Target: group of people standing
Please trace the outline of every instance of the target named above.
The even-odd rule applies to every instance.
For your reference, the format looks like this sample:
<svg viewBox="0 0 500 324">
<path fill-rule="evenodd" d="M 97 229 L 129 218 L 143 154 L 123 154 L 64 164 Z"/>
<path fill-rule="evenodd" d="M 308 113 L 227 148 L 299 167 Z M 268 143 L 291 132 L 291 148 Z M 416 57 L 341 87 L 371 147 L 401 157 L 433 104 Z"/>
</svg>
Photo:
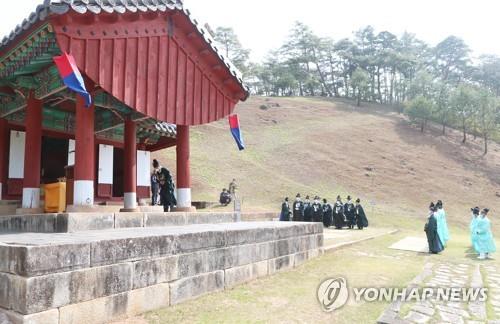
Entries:
<svg viewBox="0 0 500 324">
<path fill-rule="evenodd" d="M 491 259 L 491 253 L 496 252 L 496 247 L 491 228 L 491 223 L 488 217 L 489 209 L 485 207 L 482 211 L 479 207 L 471 208 L 472 215 L 469 228 L 472 247 L 478 255 L 478 259 Z M 445 248 L 450 237 L 446 219 L 446 214 L 444 210 L 442 201 L 438 200 L 437 204 L 431 203 L 429 207 L 429 213 L 427 222 L 425 226 L 425 230 L 427 237 L 429 248 L 429 252 L 435 254 L 442 252 Z"/>
<path fill-rule="evenodd" d="M 450 237 L 446 217 L 446 213 L 443 207 L 443 202 L 439 199 L 435 205 L 432 201 L 429 207 L 429 212 L 426 224 L 425 225 L 424 230 L 426 233 L 430 253 L 437 254 L 444 250 Z"/>
<path fill-rule="evenodd" d="M 303 202 L 300 194 L 297 194 L 292 206 L 290 209 L 288 196 L 282 204 L 280 217 L 280 221 L 316 222 L 322 222 L 326 228 L 333 226 L 337 229 L 341 229 L 345 227 L 352 229 L 356 226 L 360 230 L 368 226 L 368 221 L 359 197 L 354 203 L 349 195 L 345 204 L 339 195 L 336 201 L 333 205 L 328 203 L 327 199 L 320 200 L 320 197 L 315 196 L 313 202 L 308 195 Z"/>
<path fill-rule="evenodd" d="M 488 217 L 489 209 L 485 208 L 481 211 L 479 207 L 474 207 L 476 208 L 471 208 L 472 213 L 472 217 L 470 225 L 470 233 L 472 246 L 475 251 L 478 255 L 478 259 L 491 259 L 491 253 L 496 252 L 496 247 L 491 228 L 491 223 Z"/>
</svg>

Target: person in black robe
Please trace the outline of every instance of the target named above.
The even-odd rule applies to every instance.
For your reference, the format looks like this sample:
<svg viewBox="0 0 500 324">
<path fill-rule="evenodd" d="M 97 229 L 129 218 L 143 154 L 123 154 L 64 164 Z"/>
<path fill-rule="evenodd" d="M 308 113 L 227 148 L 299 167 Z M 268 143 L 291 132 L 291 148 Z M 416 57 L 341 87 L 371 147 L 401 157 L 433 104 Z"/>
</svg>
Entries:
<svg viewBox="0 0 500 324">
<path fill-rule="evenodd" d="M 302 222 L 304 219 L 304 204 L 301 200 L 301 195 L 297 193 L 295 202 L 293 204 L 293 221 L 295 221 Z"/>
<path fill-rule="evenodd" d="M 160 201 L 164 208 L 164 212 L 168 212 L 173 210 L 174 206 L 176 206 L 177 202 L 175 196 L 175 185 L 173 181 L 172 177 L 168 169 L 160 166 L 157 160 L 153 160 L 153 167 L 158 170 L 158 179 L 160 186 Z"/>
<path fill-rule="evenodd" d="M 307 195 L 304 204 L 304 216 L 303 220 L 306 222 L 311 222 L 313 218 L 313 211 L 312 204 L 309 199 L 309 195 L 308 197 Z"/>
<path fill-rule="evenodd" d="M 330 227 L 332 225 L 333 219 L 333 209 L 331 205 L 327 201 L 327 199 L 323 199 L 323 223 L 326 228 Z"/>
<path fill-rule="evenodd" d="M 444 249 L 438 234 L 437 225 L 437 220 L 435 216 L 436 208 L 433 202 L 429 208 L 429 213 L 427 221 L 425 225 L 424 230 L 426 233 L 429 249 L 429 253 L 436 254 L 440 253 Z"/>
<path fill-rule="evenodd" d="M 347 199 L 347 201 L 344 206 L 344 213 L 347 220 L 347 226 L 350 228 L 348 229 L 353 229 L 355 225 L 355 206 L 352 201 L 350 196 L 348 196 Z"/>
<path fill-rule="evenodd" d="M 316 195 L 313 203 L 312 206 L 313 213 L 312 211 L 312 221 L 315 222 L 323 222 L 323 211 L 320 199 L 321 198 L 317 196 Z"/>
<path fill-rule="evenodd" d="M 290 211 L 289 200 L 287 196 L 282 204 L 280 217 L 280 221 L 290 221 L 290 216 L 291 212 Z"/>
<path fill-rule="evenodd" d="M 334 224 L 335 228 L 338 229 L 342 229 L 345 225 L 344 206 L 343 204 L 340 196 L 338 196 L 333 208 Z"/>
<path fill-rule="evenodd" d="M 226 206 L 230 204 L 231 202 L 231 196 L 228 191 L 224 188 L 221 193 L 220 196 L 220 204 L 224 206 Z"/>
<path fill-rule="evenodd" d="M 363 228 L 368 227 L 368 221 L 366 215 L 362 206 L 360 203 L 360 199 L 358 198 L 356 201 L 355 212 L 356 210 L 356 224 L 358 228 L 358 229 L 362 230 Z"/>
</svg>

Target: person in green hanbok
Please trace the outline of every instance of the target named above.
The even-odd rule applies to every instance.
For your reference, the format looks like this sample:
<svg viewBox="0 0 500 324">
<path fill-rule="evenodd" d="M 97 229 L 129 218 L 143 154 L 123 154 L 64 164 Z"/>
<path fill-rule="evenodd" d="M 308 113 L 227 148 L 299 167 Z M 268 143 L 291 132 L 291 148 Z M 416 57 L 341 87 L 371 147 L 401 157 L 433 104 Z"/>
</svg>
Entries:
<svg viewBox="0 0 500 324">
<path fill-rule="evenodd" d="M 435 216 L 437 221 L 438 231 L 439 236 L 442 244 L 444 248 L 446 245 L 447 241 L 449 241 L 449 232 L 447 224 L 446 215 L 446 214 L 443 208 L 443 204 L 441 200 L 438 200 L 436 204 L 436 212 Z"/>
<path fill-rule="evenodd" d="M 477 220 L 479 216 L 480 210 L 479 206 L 474 208 L 471 208 L 472 214 L 472 216 L 469 228 L 470 228 L 470 237 L 472 246 L 475 250 L 476 234 L 476 230 L 475 232 Z"/>
<path fill-rule="evenodd" d="M 475 232 L 476 236 L 475 243 L 475 251 L 479 254 L 478 259 L 490 259 L 491 255 L 490 254 L 496 251 L 496 247 L 494 239 L 492 234 L 491 227 L 491 223 L 487 216 L 489 209 L 485 208 L 481 213 L 477 220 L 475 224 Z"/>
<path fill-rule="evenodd" d="M 436 208 L 434 204 L 435 203 L 431 203 L 429 207 L 429 212 L 426 224 L 425 225 L 424 230 L 426 233 L 429 249 L 429 253 L 436 254 L 443 252 L 444 248 L 439 237 L 437 227 L 436 212 Z"/>
</svg>

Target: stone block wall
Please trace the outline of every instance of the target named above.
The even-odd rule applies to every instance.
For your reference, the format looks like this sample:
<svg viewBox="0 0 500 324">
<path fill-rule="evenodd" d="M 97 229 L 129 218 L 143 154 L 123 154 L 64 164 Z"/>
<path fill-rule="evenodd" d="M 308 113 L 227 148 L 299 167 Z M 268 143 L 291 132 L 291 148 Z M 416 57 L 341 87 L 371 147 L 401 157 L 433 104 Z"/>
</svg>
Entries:
<svg viewBox="0 0 500 324">
<path fill-rule="evenodd" d="M 181 303 L 205 294 L 224 290 L 257 278 L 295 267 L 322 252 L 323 241 L 322 224 L 306 223 L 253 222 L 251 223 L 210 224 L 159 228 L 138 228 L 66 234 L 13 234 L 0 236 L 0 320 L 15 323 L 102 323 Z"/>
</svg>

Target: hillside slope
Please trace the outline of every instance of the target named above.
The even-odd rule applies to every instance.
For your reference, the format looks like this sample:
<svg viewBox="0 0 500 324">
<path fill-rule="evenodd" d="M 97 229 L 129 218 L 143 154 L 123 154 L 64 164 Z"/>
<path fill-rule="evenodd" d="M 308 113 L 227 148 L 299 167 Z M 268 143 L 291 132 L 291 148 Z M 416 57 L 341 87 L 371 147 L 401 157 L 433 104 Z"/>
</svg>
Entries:
<svg viewBox="0 0 500 324">
<path fill-rule="evenodd" d="M 244 201 L 242 207 L 246 210 L 279 209 L 283 196 L 295 197 L 296 192 L 324 197 L 333 200 L 338 193 L 345 197 L 347 193 L 362 199 L 369 212 L 376 212 L 397 217 L 403 216 L 424 218 L 430 201 L 442 198 L 452 221 L 465 225 L 469 219 L 469 208 L 476 205 L 490 207 L 493 216 L 500 213 L 500 145 L 492 144 L 488 156 L 482 157 L 482 140 L 471 140 L 465 145 L 460 145 L 460 133 L 449 131 L 446 136 L 440 136 L 437 129 L 422 134 L 417 127 L 410 125 L 406 119 L 382 105 L 365 104 L 359 108 L 349 101 L 312 98 L 272 98 L 254 97 L 237 107 L 247 147 L 245 151 L 239 153 L 230 134 L 226 120 L 192 129 L 191 156 L 194 200 L 216 200 L 221 189 L 227 186 L 233 177 L 237 179 Z M 169 149 L 156 154 L 163 164 L 175 172 L 175 149 Z M 261 109 L 262 104 L 268 106 L 267 110 Z"/>
</svg>

